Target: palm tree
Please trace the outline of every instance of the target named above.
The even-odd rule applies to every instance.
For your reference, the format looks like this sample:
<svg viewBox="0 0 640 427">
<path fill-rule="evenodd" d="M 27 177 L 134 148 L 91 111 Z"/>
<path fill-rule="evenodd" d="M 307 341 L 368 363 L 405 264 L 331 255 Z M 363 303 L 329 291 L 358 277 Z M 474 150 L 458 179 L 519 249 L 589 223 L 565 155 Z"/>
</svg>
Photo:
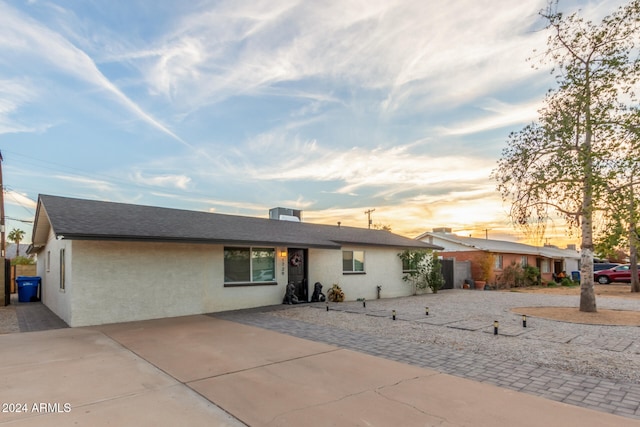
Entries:
<svg viewBox="0 0 640 427">
<path fill-rule="evenodd" d="M 11 241 L 15 242 L 17 246 L 16 249 L 16 256 L 19 256 L 19 249 L 20 241 L 22 241 L 24 237 L 25 233 L 23 230 L 15 229 L 14 229 L 8 234 L 7 238 Z"/>
</svg>

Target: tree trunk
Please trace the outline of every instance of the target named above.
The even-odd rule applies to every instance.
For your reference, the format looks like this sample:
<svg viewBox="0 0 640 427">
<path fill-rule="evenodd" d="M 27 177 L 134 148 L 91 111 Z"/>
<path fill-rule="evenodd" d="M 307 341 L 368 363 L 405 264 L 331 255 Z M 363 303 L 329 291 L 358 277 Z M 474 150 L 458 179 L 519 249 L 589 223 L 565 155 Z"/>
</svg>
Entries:
<svg viewBox="0 0 640 427">
<path fill-rule="evenodd" d="M 631 278 L 631 292 L 640 292 L 640 281 L 638 275 L 638 269 L 637 242 L 638 244 L 637 237 L 636 226 L 634 222 L 635 219 L 632 212 L 631 219 L 632 217 L 629 229 L 630 264 Z M 632 209 L 633 207 L 633 201 L 632 203 Z"/>
<path fill-rule="evenodd" d="M 584 151 L 586 158 L 584 159 L 585 165 L 585 183 L 583 195 L 582 212 L 580 217 L 581 235 L 581 282 L 580 311 L 585 312 L 597 312 L 594 285 L 593 254 L 594 254 L 593 235 L 593 190 L 592 186 L 593 172 L 593 161 L 591 158 L 591 132 L 589 122 L 591 110 L 587 109 L 587 128 L 585 138 Z"/>
<path fill-rule="evenodd" d="M 594 288 L 593 257 L 593 247 L 583 243 L 581 247 L 581 280 L 580 311 L 587 312 L 597 312 Z"/>
</svg>

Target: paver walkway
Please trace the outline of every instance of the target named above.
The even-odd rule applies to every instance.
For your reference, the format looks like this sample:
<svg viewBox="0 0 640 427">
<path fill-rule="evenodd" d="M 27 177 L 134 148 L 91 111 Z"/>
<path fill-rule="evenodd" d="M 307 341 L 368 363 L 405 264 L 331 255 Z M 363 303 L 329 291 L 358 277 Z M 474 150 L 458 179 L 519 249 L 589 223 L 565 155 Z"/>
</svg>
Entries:
<svg viewBox="0 0 640 427">
<path fill-rule="evenodd" d="M 324 343 L 429 369 L 534 395 L 569 404 L 593 409 L 635 419 L 640 419 L 640 384 L 618 382 L 601 378 L 505 360 L 498 360 L 472 353 L 454 350 L 433 345 L 425 346 L 418 343 L 346 330 L 337 333 L 335 329 L 300 321 L 283 318 L 268 314 L 269 310 L 282 309 L 281 305 L 248 310 L 210 314 L 212 316 L 287 334 L 297 337 Z M 604 347 L 619 348 L 621 344 L 617 343 L 600 343 Z M 421 321 L 424 317 L 406 317 L 404 321 Z M 357 312 L 355 308 L 344 307 L 343 310 Z M 559 337 L 548 336 L 550 341 Z M 545 339 L 542 335 L 536 339 Z"/>
<path fill-rule="evenodd" d="M 18 302 L 18 298 L 17 294 L 11 294 L 11 304 L 15 306 L 20 332 L 30 332 L 64 328 L 69 326 L 41 302 L 28 302 L 22 303 Z"/>
</svg>

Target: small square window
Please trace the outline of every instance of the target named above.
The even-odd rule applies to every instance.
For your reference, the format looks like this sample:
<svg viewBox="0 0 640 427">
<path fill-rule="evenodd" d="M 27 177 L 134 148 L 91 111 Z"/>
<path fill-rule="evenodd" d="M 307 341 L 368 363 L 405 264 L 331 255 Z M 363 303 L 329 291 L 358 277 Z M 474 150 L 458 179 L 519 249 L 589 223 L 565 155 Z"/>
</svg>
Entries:
<svg viewBox="0 0 640 427">
<path fill-rule="evenodd" d="M 364 272 L 364 251 L 343 251 L 343 272 Z"/>
</svg>

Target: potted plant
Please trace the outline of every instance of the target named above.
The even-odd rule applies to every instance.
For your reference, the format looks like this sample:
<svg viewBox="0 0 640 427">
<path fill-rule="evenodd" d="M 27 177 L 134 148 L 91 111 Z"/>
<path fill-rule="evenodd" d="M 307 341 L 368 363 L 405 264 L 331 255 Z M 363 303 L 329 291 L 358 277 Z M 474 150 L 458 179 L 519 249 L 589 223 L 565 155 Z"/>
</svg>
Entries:
<svg viewBox="0 0 640 427">
<path fill-rule="evenodd" d="M 494 267 L 494 255 L 488 252 L 484 252 L 476 258 L 478 279 L 479 280 L 475 280 L 475 288 L 480 290 L 484 289 L 490 277 Z"/>
</svg>

